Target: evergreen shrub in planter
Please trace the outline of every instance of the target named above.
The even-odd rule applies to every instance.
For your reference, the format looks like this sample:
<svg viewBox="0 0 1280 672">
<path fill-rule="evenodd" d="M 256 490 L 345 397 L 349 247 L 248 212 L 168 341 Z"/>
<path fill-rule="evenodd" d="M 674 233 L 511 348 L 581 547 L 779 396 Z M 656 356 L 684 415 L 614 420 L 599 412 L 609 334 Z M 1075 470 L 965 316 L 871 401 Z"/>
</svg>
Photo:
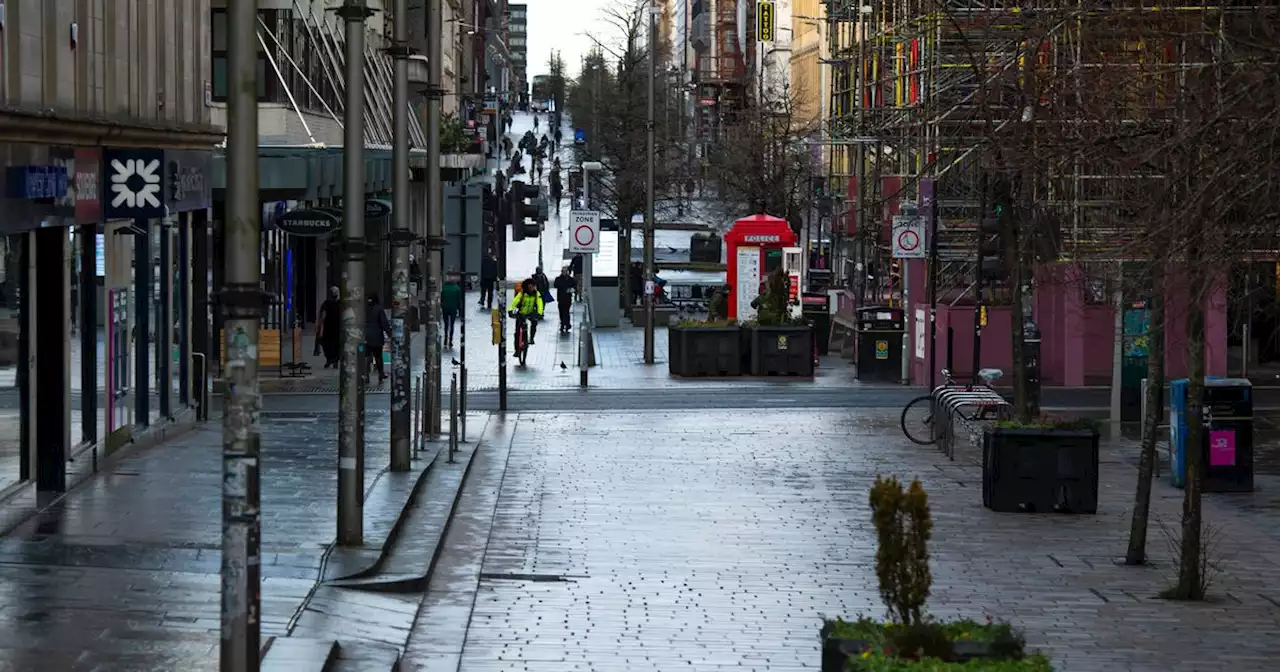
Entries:
<svg viewBox="0 0 1280 672">
<path fill-rule="evenodd" d="M 987 670 L 994 672 L 1052 672 L 1051 664 L 1044 656 L 1025 654 L 1025 639 L 1011 625 L 986 619 L 986 623 L 969 620 L 938 622 L 924 615 L 932 580 L 927 545 L 932 533 L 932 521 L 926 493 L 918 480 L 905 489 L 896 478 L 877 478 L 869 496 L 877 536 L 876 571 L 880 592 L 890 615 L 889 621 L 825 619 L 820 634 L 823 642 L 821 672 L 933 672 Z"/>
</svg>

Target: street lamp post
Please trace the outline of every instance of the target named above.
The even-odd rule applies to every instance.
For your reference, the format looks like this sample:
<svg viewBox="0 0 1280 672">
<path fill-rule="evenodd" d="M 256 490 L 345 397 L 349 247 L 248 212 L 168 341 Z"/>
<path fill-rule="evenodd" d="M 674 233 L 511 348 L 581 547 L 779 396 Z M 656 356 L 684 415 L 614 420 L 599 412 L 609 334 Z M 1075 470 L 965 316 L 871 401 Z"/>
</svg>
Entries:
<svg viewBox="0 0 1280 672">
<path fill-rule="evenodd" d="M 411 382 L 409 338 L 405 328 L 409 298 L 409 247 L 415 237 L 410 230 L 408 102 L 408 37 L 407 0 L 394 0 L 392 16 L 394 33 L 390 53 L 394 60 L 392 169 L 393 173 L 393 229 L 389 238 L 392 249 L 392 292 L 391 395 L 390 470 L 407 472 L 411 466 Z"/>
<path fill-rule="evenodd" d="M 654 291 L 653 284 L 655 277 L 654 256 L 655 202 L 655 91 L 657 48 L 657 17 L 662 9 L 656 4 L 651 4 L 649 8 L 649 25 L 648 48 L 649 71 L 647 117 L 647 192 L 644 234 L 644 264 L 645 268 L 644 301 L 645 320 L 644 343 L 644 363 L 650 365 L 654 363 L 655 318 L 654 313 Z M 629 249 L 630 240 L 623 241 Z"/>
<path fill-rule="evenodd" d="M 427 255 L 426 283 L 428 323 L 425 330 L 426 348 L 426 371 L 431 392 L 428 407 L 428 421 L 432 438 L 441 434 L 441 377 L 442 361 L 440 288 L 442 279 L 442 255 L 444 246 L 443 223 L 443 188 L 440 172 L 440 145 L 442 104 L 444 93 L 442 86 L 442 0 L 427 0 L 427 35 L 428 41 L 426 94 L 428 98 L 427 115 Z"/>
<path fill-rule="evenodd" d="M 341 350 L 337 504 L 337 541 L 343 546 L 358 546 L 363 544 L 364 449 L 364 390 L 362 371 L 365 364 L 365 279 L 364 164 L 364 33 L 369 10 L 365 0 L 346 0 L 337 13 L 345 22 L 346 96 L 343 157 L 344 167 L 344 216 L 342 249 L 344 260 L 342 275 L 342 343 Z"/>
<path fill-rule="evenodd" d="M 590 339 L 594 329 L 594 312 L 591 306 L 593 267 L 593 261 L 594 255 L 590 253 L 583 253 L 583 297 L 586 308 L 584 337 Z M 583 175 L 583 208 L 589 210 L 593 209 L 590 203 L 590 173 L 604 170 L 603 164 L 598 161 L 587 161 L 580 165 Z M 585 343 L 580 345 L 580 386 L 587 387 L 589 374 L 589 351 Z M 574 235 L 572 229 L 568 235 Z"/>
<path fill-rule="evenodd" d="M 254 672 L 259 669 L 260 617 L 260 543 L 261 521 L 259 478 L 260 437 L 256 423 L 260 401 L 258 393 L 258 335 L 263 299 L 260 286 L 260 211 L 258 197 L 258 107 L 256 95 L 256 3 L 251 0 L 232 0 L 228 3 L 229 91 L 228 97 L 227 184 L 225 282 L 220 299 L 225 320 L 226 370 L 223 428 L 220 668 L 224 672 Z"/>
</svg>

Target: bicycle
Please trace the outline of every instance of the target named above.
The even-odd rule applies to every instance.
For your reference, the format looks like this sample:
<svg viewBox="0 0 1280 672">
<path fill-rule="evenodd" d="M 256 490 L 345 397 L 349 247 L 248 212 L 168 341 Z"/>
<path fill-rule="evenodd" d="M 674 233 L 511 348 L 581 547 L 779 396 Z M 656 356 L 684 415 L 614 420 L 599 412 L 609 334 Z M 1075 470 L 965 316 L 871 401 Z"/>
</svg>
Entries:
<svg viewBox="0 0 1280 672">
<path fill-rule="evenodd" d="M 528 336 L 528 323 L 529 317 L 514 311 L 510 314 L 516 319 L 515 330 L 515 354 L 518 362 L 521 367 L 527 366 Z"/>
<path fill-rule="evenodd" d="M 900 425 L 906 438 L 919 445 L 931 445 L 938 442 L 945 432 L 935 422 L 937 410 L 934 405 L 935 398 L 938 391 L 948 389 L 971 391 L 978 389 L 992 390 L 991 383 L 1003 376 L 1003 371 L 996 369 L 980 369 L 978 375 L 986 384 L 958 384 L 949 370 L 944 368 L 941 372 L 944 378 L 944 383 L 929 394 L 915 398 L 904 407 L 900 419 Z M 971 416 L 960 415 L 967 422 L 971 422 L 992 419 L 999 412 L 995 406 L 978 404 L 976 413 Z M 914 408 L 916 412 L 925 411 L 918 424 L 909 420 Z M 913 433 L 912 426 L 927 431 L 927 440 Z"/>
</svg>

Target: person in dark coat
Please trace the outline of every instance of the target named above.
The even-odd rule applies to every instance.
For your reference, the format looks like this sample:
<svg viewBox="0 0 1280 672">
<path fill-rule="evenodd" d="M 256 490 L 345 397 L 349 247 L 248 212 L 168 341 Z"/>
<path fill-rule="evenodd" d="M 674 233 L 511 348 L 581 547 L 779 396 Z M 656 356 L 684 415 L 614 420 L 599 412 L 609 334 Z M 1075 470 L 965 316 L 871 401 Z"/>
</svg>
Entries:
<svg viewBox="0 0 1280 672">
<path fill-rule="evenodd" d="M 337 368 L 340 354 L 341 316 L 340 291 L 338 287 L 334 286 L 329 288 L 329 298 L 323 302 L 317 321 L 317 340 L 324 354 L 325 360 L 324 368 Z"/>
<path fill-rule="evenodd" d="M 575 296 L 575 301 L 581 301 L 583 297 L 583 291 L 584 259 L 582 254 L 577 254 L 572 259 L 570 263 L 570 270 L 575 282 L 576 289 Z"/>
<path fill-rule="evenodd" d="M 571 321 L 570 310 L 574 292 L 577 286 L 575 279 L 570 274 L 570 270 L 567 265 L 553 283 L 556 293 L 556 299 L 559 304 L 560 328 L 561 332 L 568 333 L 571 329 Z"/>
<path fill-rule="evenodd" d="M 497 281 L 498 271 L 498 261 L 491 250 L 484 258 L 481 263 L 480 283 L 481 287 L 480 297 L 478 305 L 488 310 L 492 309 L 495 285 Z"/>
<path fill-rule="evenodd" d="M 375 363 L 379 376 L 379 384 L 384 383 L 387 377 L 383 363 L 382 352 L 387 339 L 391 334 L 391 323 L 379 300 L 378 294 L 369 294 L 365 325 L 365 350 L 367 358 Z"/>
</svg>

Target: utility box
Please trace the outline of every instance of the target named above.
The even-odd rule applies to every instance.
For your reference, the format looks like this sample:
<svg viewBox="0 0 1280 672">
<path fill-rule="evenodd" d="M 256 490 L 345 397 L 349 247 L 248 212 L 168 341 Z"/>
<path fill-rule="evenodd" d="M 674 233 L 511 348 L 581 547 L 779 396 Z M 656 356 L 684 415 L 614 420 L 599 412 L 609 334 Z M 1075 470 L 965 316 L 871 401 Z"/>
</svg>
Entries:
<svg viewBox="0 0 1280 672">
<path fill-rule="evenodd" d="M 905 312 L 902 308 L 879 307 L 866 307 L 857 309 L 857 380 L 869 382 L 902 382 L 902 350 L 905 333 Z"/>
<path fill-rule="evenodd" d="M 804 292 L 801 298 L 803 319 L 812 325 L 814 341 L 816 350 L 819 355 L 825 355 L 829 353 L 829 340 L 831 327 L 830 298 L 828 292 Z"/>
<path fill-rule="evenodd" d="M 1207 492 L 1248 492 L 1253 490 L 1253 402 L 1251 381 L 1244 379 L 1206 377 L 1201 405 L 1203 424 L 1201 446 L 1188 446 L 1187 414 L 1196 410 L 1188 398 L 1189 380 L 1183 378 L 1170 383 L 1170 446 L 1172 481 L 1175 487 L 1185 487 L 1188 450 L 1199 450 L 1203 489 Z"/>
</svg>

